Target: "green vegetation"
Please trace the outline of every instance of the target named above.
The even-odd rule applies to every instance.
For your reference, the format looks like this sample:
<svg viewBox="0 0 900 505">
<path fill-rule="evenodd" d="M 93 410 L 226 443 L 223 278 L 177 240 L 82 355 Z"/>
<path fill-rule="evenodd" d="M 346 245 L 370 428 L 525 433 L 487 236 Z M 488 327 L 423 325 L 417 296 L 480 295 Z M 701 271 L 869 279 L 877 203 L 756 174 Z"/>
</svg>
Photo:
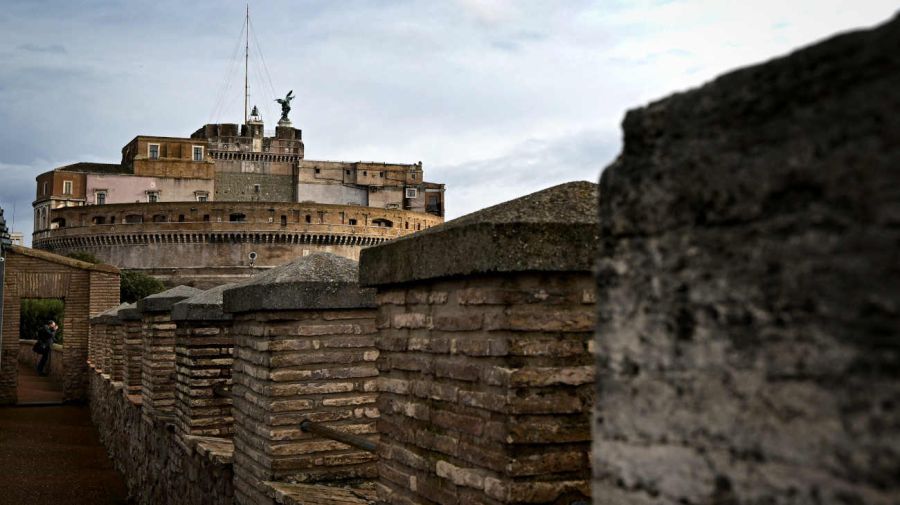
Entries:
<svg viewBox="0 0 900 505">
<path fill-rule="evenodd" d="M 61 343 L 63 336 L 63 326 L 64 302 L 60 299 L 21 299 L 20 324 L 20 339 L 36 339 L 40 328 L 47 324 L 51 320 L 56 321 L 59 326 L 57 334 L 57 341 Z"/>
<path fill-rule="evenodd" d="M 162 282 L 151 276 L 135 271 L 121 271 L 120 298 L 122 302 L 132 303 L 142 298 L 166 290 Z"/>
</svg>

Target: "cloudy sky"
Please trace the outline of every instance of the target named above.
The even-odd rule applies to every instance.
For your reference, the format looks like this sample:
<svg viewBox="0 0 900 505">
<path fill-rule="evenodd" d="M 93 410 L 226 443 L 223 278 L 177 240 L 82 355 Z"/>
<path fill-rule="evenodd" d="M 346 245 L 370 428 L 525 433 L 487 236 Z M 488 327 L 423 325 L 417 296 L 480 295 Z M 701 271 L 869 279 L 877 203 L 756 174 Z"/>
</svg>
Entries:
<svg viewBox="0 0 900 505">
<path fill-rule="evenodd" d="M 454 217 L 567 180 L 594 180 L 620 149 L 619 124 L 625 111 L 680 90 L 698 86 L 725 71 L 769 59 L 838 32 L 882 23 L 894 14 L 897 0 L 761 0 L 740 2 L 724 0 L 556 0 L 252 0 L 251 103 L 258 103 L 268 125 L 273 127 L 278 115 L 275 95 L 294 89 L 292 121 L 303 130 L 308 159 L 423 162 L 427 180 L 447 183 L 448 217 Z M 206 122 L 242 121 L 242 74 L 238 59 L 245 1 L 199 1 L 3 0 L 0 18 L 0 202 L 10 222 L 15 207 L 15 228 L 30 237 L 35 175 L 75 161 L 119 162 L 121 147 L 138 134 L 187 136 Z"/>
</svg>

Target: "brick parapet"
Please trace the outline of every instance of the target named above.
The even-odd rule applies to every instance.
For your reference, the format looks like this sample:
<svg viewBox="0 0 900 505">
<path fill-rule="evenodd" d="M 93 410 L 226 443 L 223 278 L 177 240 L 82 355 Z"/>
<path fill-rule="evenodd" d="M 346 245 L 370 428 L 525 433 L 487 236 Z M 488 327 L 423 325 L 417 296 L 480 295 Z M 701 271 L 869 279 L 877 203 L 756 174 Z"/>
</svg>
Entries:
<svg viewBox="0 0 900 505">
<path fill-rule="evenodd" d="M 300 423 L 307 420 L 341 431 L 374 437 L 378 412 L 376 408 L 375 317 L 372 292 L 357 286 L 357 262 L 331 254 L 320 253 L 301 258 L 224 292 L 224 309 L 234 315 L 233 330 L 235 344 L 233 374 L 233 407 L 235 422 L 235 487 L 238 504 L 247 505 L 275 504 L 275 499 L 265 482 L 335 483 L 374 479 L 376 472 L 374 454 L 301 430 Z"/>
<path fill-rule="evenodd" d="M 232 402 L 230 394 L 234 344 L 230 321 L 183 321 L 176 322 L 175 347 L 176 364 L 175 397 L 176 425 L 180 436 L 198 436 L 231 437 L 233 430 Z"/>
<path fill-rule="evenodd" d="M 589 347 L 595 322 L 592 278 L 588 273 L 547 273 L 484 276 L 379 288 L 378 300 L 379 435 L 379 503 L 457 504 L 462 503 L 561 503 L 590 497 L 590 413 L 593 402 L 594 369 Z"/>
</svg>

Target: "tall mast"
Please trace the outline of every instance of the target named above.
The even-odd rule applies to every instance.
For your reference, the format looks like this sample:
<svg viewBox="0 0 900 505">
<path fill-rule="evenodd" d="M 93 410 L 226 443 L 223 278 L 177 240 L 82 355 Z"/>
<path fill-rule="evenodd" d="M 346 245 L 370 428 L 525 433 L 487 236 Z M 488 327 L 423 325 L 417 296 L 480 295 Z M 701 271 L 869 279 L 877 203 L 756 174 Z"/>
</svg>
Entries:
<svg viewBox="0 0 900 505">
<path fill-rule="evenodd" d="M 247 124 L 248 120 L 248 99 L 249 95 L 248 74 L 249 44 L 249 3 L 248 1 L 246 8 L 245 28 L 246 32 L 245 55 L 245 83 L 244 106 L 244 124 Z"/>
</svg>

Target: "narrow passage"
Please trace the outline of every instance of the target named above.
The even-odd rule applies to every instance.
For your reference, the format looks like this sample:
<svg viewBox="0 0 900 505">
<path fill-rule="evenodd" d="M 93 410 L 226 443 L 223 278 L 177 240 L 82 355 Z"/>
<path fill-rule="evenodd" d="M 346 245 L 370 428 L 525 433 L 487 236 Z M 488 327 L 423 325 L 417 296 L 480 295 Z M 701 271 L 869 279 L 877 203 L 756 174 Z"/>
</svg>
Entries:
<svg viewBox="0 0 900 505">
<path fill-rule="evenodd" d="M 122 477 L 114 468 L 99 440 L 96 428 L 91 424 L 89 408 L 82 405 L 0 407 L 0 505 L 86 505 L 125 505 L 127 492 Z M 38 389 L 29 393 L 31 400 L 49 400 L 49 391 L 39 391 L 47 386 L 31 377 L 21 377 L 23 386 L 29 382 Z"/>
</svg>

